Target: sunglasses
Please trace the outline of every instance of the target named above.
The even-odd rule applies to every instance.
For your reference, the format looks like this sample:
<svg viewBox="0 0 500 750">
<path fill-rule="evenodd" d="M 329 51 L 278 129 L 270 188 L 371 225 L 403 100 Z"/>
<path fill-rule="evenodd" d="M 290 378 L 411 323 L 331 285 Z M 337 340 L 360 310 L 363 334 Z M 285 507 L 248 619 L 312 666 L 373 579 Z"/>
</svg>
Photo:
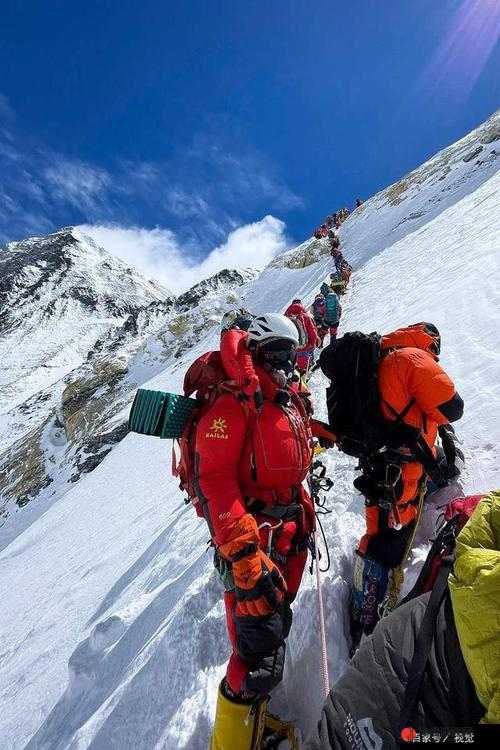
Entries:
<svg viewBox="0 0 500 750">
<path fill-rule="evenodd" d="M 279 363 L 286 363 L 296 356 L 296 346 L 291 342 L 274 341 L 276 342 L 270 342 L 260 345 L 258 351 L 262 358 L 270 362 Z"/>
</svg>

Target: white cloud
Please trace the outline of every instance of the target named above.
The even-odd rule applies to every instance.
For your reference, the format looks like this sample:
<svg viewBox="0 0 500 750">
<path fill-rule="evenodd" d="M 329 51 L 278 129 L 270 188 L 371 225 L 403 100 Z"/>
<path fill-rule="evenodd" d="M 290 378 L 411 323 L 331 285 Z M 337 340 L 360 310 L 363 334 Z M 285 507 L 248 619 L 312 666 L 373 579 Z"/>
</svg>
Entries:
<svg viewBox="0 0 500 750">
<path fill-rule="evenodd" d="M 92 210 L 98 205 L 99 201 L 112 184 L 111 176 L 104 170 L 79 161 L 71 161 L 67 159 L 60 159 L 56 164 L 45 169 L 44 175 L 57 198 L 71 204 L 80 209 Z"/>
<path fill-rule="evenodd" d="M 166 201 L 166 205 L 170 213 L 182 219 L 194 218 L 202 216 L 206 216 L 209 212 L 209 207 L 204 198 L 199 195 L 191 194 L 178 187 L 172 189 L 167 192 Z"/>
<path fill-rule="evenodd" d="M 283 222 L 269 214 L 259 221 L 241 226 L 230 232 L 225 243 L 213 249 L 201 263 L 188 254 L 180 245 L 174 233 L 169 230 L 156 228 L 151 230 L 138 227 L 127 228 L 109 225 L 83 225 L 78 228 L 109 252 L 136 267 L 145 275 L 162 283 L 174 292 L 179 293 L 187 289 L 201 279 L 206 278 L 225 268 L 263 268 L 277 254 L 286 248 L 285 226 Z"/>
<path fill-rule="evenodd" d="M 211 273 L 215 263 L 222 265 L 263 265 L 274 252 L 284 246 L 283 225 L 269 215 L 255 224 L 241 225 L 267 212 L 276 213 L 301 208 L 304 202 L 285 185 L 272 161 L 234 134 L 230 121 L 224 121 L 194 137 L 191 147 L 181 148 L 167 160 L 155 161 L 112 159 L 108 168 L 58 152 L 25 135 L 7 99 L 0 92 L 0 171 L 2 178 L 0 201 L 0 240 L 14 240 L 81 221 L 107 232 L 105 240 L 112 244 L 117 255 L 125 255 L 152 275 L 173 280 L 172 287 L 184 286 L 205 272 L 199 270 L 200 258 L 212 250 L 204 262 Z M 166 230 L 146 230 L 140 228 L 143 223 L 174 227 L 176 235 Z"/>
<path fill-rule="evenodd" d="M 282 252 L 286 249 L 285 224 L 280 220 L 268 214 L 262 220 L 239 227 L 229 234 L 226 242 L 210 252 L 198 268 L 202 278 L 212 275 L 223 268 L 240 267 L 264 268 L 277 253 Z"/>
<path fill-rule="evenodd" d="M 0 156 L 12 162 L 18 162 L 21 160 L 21 156 L 19 152 L 10 144 L 9 132 L 3 129 L 0 134 L 5 140 L 0 142 Z"/>
</svg>

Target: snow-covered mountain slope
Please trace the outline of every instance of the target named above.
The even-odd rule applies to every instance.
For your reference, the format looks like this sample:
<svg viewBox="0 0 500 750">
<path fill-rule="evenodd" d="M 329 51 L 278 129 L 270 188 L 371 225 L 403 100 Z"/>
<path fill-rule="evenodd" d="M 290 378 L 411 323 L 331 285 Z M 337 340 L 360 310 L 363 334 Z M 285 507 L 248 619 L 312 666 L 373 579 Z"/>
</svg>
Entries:
<svg viewBox="0 0 500 750">
<path fill-rule="evenodd" d="M 94 470 L 84 476 L 0 553 L 0 593 L 3 640 L 0 673 L 3 740 L 6 747 L 59 750 L 72 748 L 153 750 L 206 749 L 218 682 L 228 655 L 220 586 L 212 569 L 206 525 L 186 505 L 169 473 L 169 442 L 130 434 L 115 447 Z M 497 253 L 500 234 L 500 174 L 496 171 L 478 185 L 468 179 L 469 192 L 367 261 L 360 264 L 346 297 L 341 331 L 355 328 L 385 332 L 402 323 L 430 320 L 440 326 L 443 342 L 442 360 L 466 401 L 466 413 L 458 427 L 468 462 L 462 481 L 464 491 L 482 491 L 499 484 L 499 368 L 497 333 L 500 320 L 500 266 Z M 324 521 L 332 559 L 330 571 L 323 576 L 327 619 L 330 679 L 340 676 L 347 659 L 345 604 L 354 544 L 363 527 L 362 501 L 352 488 L 353 461 L 333 450 L 322 455 L 335 484 L 328 498 L 332 512 Z M 306 573 L 296 602 L 285 679 L 271 706 L 297 721 L 305 732 L 319 716 L 321 696 L 317 613 L 313 579 Z M 294 250 L 237 291 L 251 310 L 281 310 L 295 295 L 310 302 L 330 267 L 330 259 L 320 253 L 312 264 L 301 263 Z M 214 329 L 157 370 L 147 387 L 180 392 L 183 373 L 194 357 L 218 343 Z M 344 251 L 347 258 L 365 243 L 363 217 L 355 215 L 345 224 Z M 318 417 L 324 416 L 324 378 L 317 372 L 311 382 Z M 425 517 L 416 554 L 418 560 L 436 514 L 430 510 Z M 391 235 L 385 207 L 380 208 L 381 234 Z M 311 241 L 301 250 L 310 262 Z M 373 232 L 378 226 L 369 202 Z M 400 217 L 395 208 L 392 228 Z"/>
<path fill-rule="evenodd" d="M 500 155 L 500 110 L 462 139 L 441 151 L 421 166 L 395 183 L 374 196 L 353 212 L 341 227 L 339 233 L 342 243 L 350 247 L 350 259 L 355 268 L 400 239 L 416 231 L 463 197 L 471 193 L 490 178 L 498 170 Z"/>
<path fill-rule="evenodd" d="M 173 303 L 174 297 L 168 291 L 148 280 L 119 260 L 105 252 L 77 230 L 69 228 L 43 238 L 33 238 L 17 243 L 11 243 L 0 255 L 1 300 L 0 333 L 0 398 L 12 407 L 24 401 L 31 395 L 54 383 L 83 361 L 95 341 L 123 322 L 127 316 L 155 301 L 168 299 Z"/>
<path fill-rule="evenodd" d="M 4 355 L 0 375 L 0 526 L 9 518 L 9 525 L 1 531 L 0 549 L 86 473 L 91 472 L 127 432 L 127 415 L 137 387 L 175 360 L 217 324 L 224 311 L 239 303 L 241 290 L 255 275 L 254 270 L 223 270 L 176 298 L 103 251 L 77 229 L 66 229 L 45 238 L 35 238 L 12 246 L 0 255 L 3 272 L 3 294 L 5 302 L 0 347 Z"/>
</svg>

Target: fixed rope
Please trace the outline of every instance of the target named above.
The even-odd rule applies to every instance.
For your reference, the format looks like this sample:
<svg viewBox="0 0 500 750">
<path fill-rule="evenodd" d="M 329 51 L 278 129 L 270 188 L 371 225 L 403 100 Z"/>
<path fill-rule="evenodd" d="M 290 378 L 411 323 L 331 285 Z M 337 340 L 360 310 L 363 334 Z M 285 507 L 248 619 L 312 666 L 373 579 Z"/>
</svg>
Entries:
<svg viewBox="0 0 500 750">
<path fill-rule="evenodd" d="M 317 595 L 320 632 L 320 646 L 321 668 L 321 673 L 324 699 L 329 695 L 329 684 L 328 663 L 326 637 L 326 632 L 324 608 L 321 583 L 321 574 L 319 564 L 319 532 L 316 528 L 315 536 L 316 580 Z"/>
</svg>

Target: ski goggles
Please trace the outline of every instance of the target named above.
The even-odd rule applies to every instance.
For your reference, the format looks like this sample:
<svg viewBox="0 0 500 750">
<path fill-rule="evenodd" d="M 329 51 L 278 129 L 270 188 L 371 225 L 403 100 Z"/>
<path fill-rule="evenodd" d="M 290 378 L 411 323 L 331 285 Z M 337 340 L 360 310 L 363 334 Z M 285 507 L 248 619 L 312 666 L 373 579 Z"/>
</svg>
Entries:
<svg viewBox="0 0 500 750">
<path fill-rule="evenodd" d="M 296 357 L 296 347 L 294 343 L 290 341 L 282 340 L 276 340 L 264 342 L 258 346 L 257 353 L 261 359 L 277 369 L 284 365 L 289 364 L 294 362 Z"/>
</svg>

